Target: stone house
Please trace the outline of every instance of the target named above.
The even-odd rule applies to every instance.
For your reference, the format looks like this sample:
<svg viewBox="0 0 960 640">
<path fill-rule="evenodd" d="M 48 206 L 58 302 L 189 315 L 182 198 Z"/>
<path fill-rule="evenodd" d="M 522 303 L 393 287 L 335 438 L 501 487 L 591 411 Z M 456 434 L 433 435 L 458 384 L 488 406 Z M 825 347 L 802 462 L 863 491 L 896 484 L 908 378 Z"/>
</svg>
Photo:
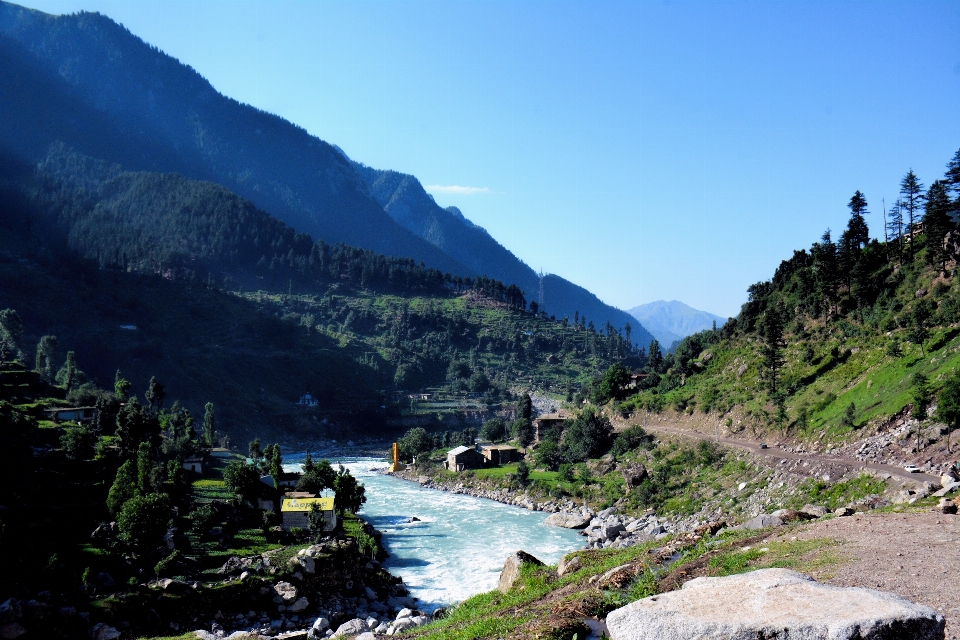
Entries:
<svg viewBox="0 0 960 640">
<path fill-rule="evenodd" d="M 532 421 L 534 432 L 534 442 L 539 442 L 543 433 L 548 429 L 559 424 L 561 426 L 570 417 L 561 412 L 553 414 L 546 414 L 539 416 Z"/>
<path fill-rule="evenodd" d="M 312 510 L 312 505 L 316 504 L 323 515 L 325 532 L 331 531 L 337 527 L 337 519 L 335 511 L 335 497 L 312 497 L 308 498 L 298 497 L 290 498 L 286 497 L 282 499 L 281 507 L 282 525 L 283 529 L 288 531 L 295 526 L 304 529 L 309 528 L 309 516 Z"/>
<path fill-rule="evenodd" d="M 453 471 L 461 471 L 469 469 L 477 469 L 483 467 L 485 460 L 484 456 L 478 452 L 473 448 L 465 446 L 460 446 L 449 451 L 446 458 L 445 469 Z"/>
<path fill-rule="evenodd" d="M 203 473 L 204 458 L 201 456 L 192 456 L 182 461 L 182 468 L 187 471 L 199 474 Z"/>
<path fill-rule="evenodd" d="M 497 466 L 518 461 L 522 458 L 520 452 L 517 448 L 507 445 L 489 445 L 481 447 L 481 453 L 489 465 L 493 465 Z"/>
</svg>

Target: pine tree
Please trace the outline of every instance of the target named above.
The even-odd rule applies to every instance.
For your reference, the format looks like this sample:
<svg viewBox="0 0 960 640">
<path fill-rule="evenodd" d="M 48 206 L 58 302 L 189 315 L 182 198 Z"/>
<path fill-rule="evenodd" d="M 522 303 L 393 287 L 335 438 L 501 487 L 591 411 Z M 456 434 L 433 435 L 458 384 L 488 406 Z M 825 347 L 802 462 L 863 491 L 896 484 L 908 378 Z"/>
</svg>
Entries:
<svg viewBox="0 0 960 640">
<path fill-rule="evenodd" d="M 888 215 L 887 230 L 889 233 L 889 238 L 888 242 L 893 244 L 896 260 L 902 264 L 903 248 L 903 224 L 902 207 L 899 199 L 893 203 Z"/>
<path fill-rule="evenodd" d="M 115 374 L 114 391 L 115 398 L 121 402 L 125 402 L 129 397 L 129 393 L 132 386 L 130 382 L 123 378 L 121 371 L 118 369 Z"/>
<path fill-rule="evenodd" d="M 214 445 L 216 429 L 215 410 L 213 403 L 209 402 L 205 406 L 205 410 L 203 424 L 203 436 L 204 444 L 208 447 L 213 447 Z"/>
<path fill-rule="evenodd" d="M 149 381 L 148 388 L 145 393 L 145 398 L 149 404 L 151 411 L 156 414 L 160 409 L 166 396 L 166 393 L 164 387 L 153 375 Z"/>
<path fill-rule="evenodd" d="M 945 270 L 945 264 L 948 257 L 944 242 L 947 234 L 954 227 L 949 214 L 952 207 L 946 186 L 943 181 L 937 180 L 931 186 L 926 195 L 925 212 L 923 219 L 925 233 L 927 240 L 928 256 L 931 266 L 940 261 L 941 270 Z"/>
<path fill-rule="evenodd" d="M 948 189 L 957 193 L 957 204 L 960 209 L 960 150 L 958 150 L 948 164 L 944 182 L 948 185 Z"/>
<path fill-rule="evenodd" d="M 815 284 L 818 299 L 823 309 L 825 323 L 827 322 L 831 302 L 835 301 L 838 280 L 837 275 L 838 266 L 837 249 L 831 238 L 829 228 L 823 235 L 820 242 L 813 245 L 811 249 Z"/>
<path fill-rule="evenodd" d="M 778 312 L 774 309 L 769 309 L 763 321 L 763 335 L 764 343 L 762 349 L 763 360 L 767 379 L 768 389 L 771 395 L 775 397 L 777 393 L 777 384 L 779 377 L 779 372 L 785 362 L 782 351 L 785 346 L 782 324 Z"/>
<path fill-rule="evenodd" d="M 914 254 L 914 235 L 917 230 L 918 217 L 922 203 L 925 198 L 923 186 L 911 168 L 901 182 L 900 191 L 903 210 L 907 215 L 908 220 L 907 231 L 911 234 L 908 254 L 911 261 Z"/>
</svg>

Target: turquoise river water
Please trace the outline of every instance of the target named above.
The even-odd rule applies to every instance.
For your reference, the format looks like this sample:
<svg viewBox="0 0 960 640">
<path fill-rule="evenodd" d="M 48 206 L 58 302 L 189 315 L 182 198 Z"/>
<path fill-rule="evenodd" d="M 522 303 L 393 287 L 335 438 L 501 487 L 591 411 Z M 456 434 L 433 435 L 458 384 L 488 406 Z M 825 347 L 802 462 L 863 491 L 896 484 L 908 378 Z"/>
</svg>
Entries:
<svg viewBox="0 0 960 640">
<path fill-rule="evenodd" d="M 423 608 L 429 610 L 461 601 L 473 595 L 495 588 L 505 557 L 520 548 L 549 564 L 555 564 L 563 554 L 582 547 L 583 539 L 574 531 L 546 525 L 544 521 L 549 514 L 501 504 L 493 501 L 424 488 L 415 483 L 375 473 L 371 468 L 383 466 L 382 460 L 370 459 L 344 460 L 344 465 L 365 485 L 367 501 L 359 514 L 384 534 L 383 543 L 391 557 L 383 564 L 392 574 L 401 576 L 412 595 L 420 599 Z M 409 522 L 412 517 L 419 518 L 420 522 Z"/>
</svg>

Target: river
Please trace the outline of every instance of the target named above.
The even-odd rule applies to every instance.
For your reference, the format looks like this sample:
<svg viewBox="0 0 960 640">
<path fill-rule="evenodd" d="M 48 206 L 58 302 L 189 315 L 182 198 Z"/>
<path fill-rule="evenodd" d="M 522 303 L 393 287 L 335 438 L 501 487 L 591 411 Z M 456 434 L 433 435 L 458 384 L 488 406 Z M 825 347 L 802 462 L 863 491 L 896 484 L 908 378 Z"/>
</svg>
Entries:
<svg viewBox="0 0 960 640">
<path fill-rule="evenodd" d="M 495 589 L 505 557 L 520 548 L 549 564 L 555 564 L 563 554 L 582 547 L 583 539 L 574 531 L 543 524 L 548 513 L 536 512 L 483 499 L 423 488 L 415 483 L 375 473 L 370 468 L 383 466 L 383 459 L 349 459 L 343 463 L 365 486 L 367 501 L 359 514 L 384 534 L 383 543 L 390 556 L 383 565 L 391 572 L 401 577 L 413 596 L 420 598 L 422 609 L 429 610 L 459 602 L 475 594 Z M 410 522 L 411 517 L 419 518 L 420 522 Z M 287 462 L 300 462 L 294 457 Z"/>
</svg>

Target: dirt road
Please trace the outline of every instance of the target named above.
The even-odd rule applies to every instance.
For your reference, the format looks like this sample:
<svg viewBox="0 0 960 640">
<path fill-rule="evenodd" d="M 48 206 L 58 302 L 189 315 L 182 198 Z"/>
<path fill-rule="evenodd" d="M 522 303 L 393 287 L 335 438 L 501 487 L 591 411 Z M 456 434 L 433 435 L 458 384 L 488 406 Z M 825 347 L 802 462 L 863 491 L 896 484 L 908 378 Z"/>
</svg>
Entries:
<svg viewBox="0 0 960 640">
<path fill-rule="evenodd" d="M 766 457 L 777 463 L 781 460 L 806 461 L 815 463 L 814 467 L 834 467 L 841 471 L 838 475 L 861 469 L 868 469 L 889 474 L 906 480 L 918 482 L 928 481 L 939 484 L 940 477 L 923 473 L 908 473 L 901 466 L 867 462 L 853 458 L 812 453 L 798 454 L 773 447 L 763 448 L 756 442 L 727 437 L 718 437 L 693 430 L 647 423 L 643 428 L 649 432 L 661 433 L 702 440 L 708 440 L 749 451 L 754 454 Z"/>
</svg>

